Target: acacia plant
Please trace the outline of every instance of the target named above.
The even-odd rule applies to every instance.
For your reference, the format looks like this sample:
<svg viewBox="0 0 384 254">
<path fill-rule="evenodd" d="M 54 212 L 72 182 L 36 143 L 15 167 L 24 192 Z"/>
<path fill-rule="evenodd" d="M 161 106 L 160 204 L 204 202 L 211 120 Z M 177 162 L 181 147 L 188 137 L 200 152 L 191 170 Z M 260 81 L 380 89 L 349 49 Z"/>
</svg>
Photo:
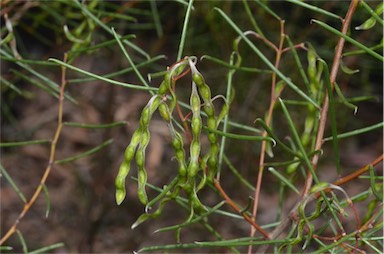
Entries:
<svg viewBox="0 0 384 254">
<path fill-rule="evenodd" d="M 50 147 L 48 165 L 30 198 L 25 198 L 22 189 L 7 168 L 1 166 L 1 174 L 22 200 L 24 205 L 13 224 L 5 230 L 0 242 L 2 250 L 12 249 L 7 240 L 17 231 L 24 252 L 28 252 L 23 233 L 17 228 L 43 192 L 49 205 L 49 176 L 58 164 L 72 163 L 113 145 L 113 140 L 109 139 L 85 152 L 65 159 L 57 159 L 58 145 L 63 128 L 107 129 L 127 126 L 127 122 L 115 121 L 111 123 L 87 125 L 63 120 L 64 101 L 79 104 L 76 91 L 66 89 L 69 84 L 99 81 L 137 95 L 141 92 L 148 95 L 139 110 L 136 127 L 129 129 L 128 138 L 113 159 L 107 175 L 115 180 L 106 187 L 111 193 L 114 188 L 115 209 L 135 209 L 131 186 L 135 186 L 141 213 L 131 225 L 132 231 L 158 221 L 156 234 L 141 236 L 155 242 L 168 232 L 174 233 L 174 240 L 157 244 L 140 243 L 135 250 L 139 252 L 164 251 L 209 252 L 230 251 L 236 253 L 296 253 L 300 252 L 331 253 L 381 252 L 383 245 L 382 173 L 378 167 L 383 160 L 382 147 L 370 154 L 376 157 L 349 168 L 345 158 L 351 158 L 348 140 L 358 140 L 366 135 L 382 138 L 383 119 L 359 124 L 357 118 L 367 103 L 382 99 L 375 91 L 377 82 L 382 82 L 381 78 L 364 80 L 369 74 L 382 71 L 383 55 L 377 50 L 383 48 L 382 29 L 382 3 L 353 0 L 346 2 L 319 3 L 290 0 L 285 2 L 263 1 L 176 1 L 172 2 L 144 1 L 121 3 L 125 8 L 119 9 L 118 4 L 99 1 L 74 1 L 53 3 L 39 3 L 40 7 L 57 9 L 65 7 L 66 12 L 54 16 L 59 20 L 66 19 L 67 24 L 58 33 L 71 43 L 61 60 L 54 56 L 45 61 L 28 59 L 18 52 L 18 40 L 14 33 L 18 18 L 24 14 L 21 10 L 14 12 L 16 4 L 6 3 L 2 14 L 5 24 L 2 30 L 1 59 L 15 64 L 13 75 L 18 78 L 28 80 L 42 91 L 58 99 L 57 128 L 51 140 L 16 141 L 7 139 L 0 145 L 4 148 L 49 143 Z M 132 15 L 150 17 L 149 26 L 159 39 L 166 37 L 166 23 L 170 21 L 166 8 L 172 6 L 181 18 L 176 44 L 167 47 L 168 65 L 162 65 L 166 55 L 151 56 L 137 43 L 132 41 L 133 35 L 125 34 L 126 28 L 120 21 L 140 20 L 121 12 L 132 10 Z M 127 69 L 103 75 L 78 66 L 84 56 L 96 57 L 99 51 L 113 45 L 129 66 Z M 147 165 L 153 122 L 160 120 L 167 129 L 166 157 L 150 174 Z M 56 83 L 32 67 L 39 66 L 61 67 L 60 82 Z M 25 97 L 26 91 L 19 90 L 13 78 L 2 78 L 2 87 Z M 64 242 L 37 250 L 41 252 L 63 247 Z M 128 73 L 132 82 L 118 81 L 116 77 Z M 137 40 L 145 36 L 144 26 L 138 26 Z M 68 79 L 68 72 L 88 78 Z M 211 32 L 202 36 L 197 33 L 208 28 Z M 356 80 L 366 87 L 356 89 Z M 124 246 L 117 246 L 117 251 L 128 251 Z M 348 89 L 358 91 L 354 96 Z M 33 8 L 25 3 L 24 9 Z M 151 70 L 141 70 L 145 65 Z M 210 47 L 215 42 L 218 48 Z M 368 146 L 373 147 L 374 140 Z"/>
</svg>

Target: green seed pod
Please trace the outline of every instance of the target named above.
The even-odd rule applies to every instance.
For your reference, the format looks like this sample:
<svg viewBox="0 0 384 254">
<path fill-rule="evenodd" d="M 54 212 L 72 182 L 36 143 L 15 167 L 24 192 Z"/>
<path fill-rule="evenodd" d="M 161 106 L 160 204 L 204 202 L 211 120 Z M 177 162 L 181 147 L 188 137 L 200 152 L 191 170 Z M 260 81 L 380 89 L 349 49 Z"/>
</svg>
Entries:
<svg viewBox="0 0 384 254">
<path fill-rule="evenodd" d="M 214 112 L 214 108 L 212 103 L 206 102 L 204 104 L 204 111 L 209 117 L 213 117 L 215 113 Z"/>
<path fill-rule="evenodd" d="M 196 95 L 191 96 L 191 101 L 190 103 L 192 112 L 195 112 L 200 113 L 200 99 L 198 95 L 197 96 L 197 92 Z"/>
<path fill-rule="evenodd" d="M 165 102 L 161 102 L 163 103 L 160 103 L 159 108 L 159 112 L 164 121 L 169 122 L 171 121 L 171 117 L 168 106 L 167 105 Z"/>
<path fill-rule="evenodd" d="M 169 86 L 165 78 L 160 85 L 159 87 L 158 94 L 161 95 L 165 95 L 169 90 Z"/>
<path fill-rule="evenodd" d="M 316 54 L 313 48 L 311 46 L 308 51 L 307 57 L 308 61 L 308 66 L 307 71 L 309 79 L 310 80 L 312 81 L 316 79 L 316 72 L 317 74 L 316 65 Z"/>
<path fill-rule="evenodd" d="M 117 190 L 115 196 L 116 201 L 117 205 L 120 205 L 123 201 L 125 199 L 126 193 L 125 189 L 123 190 Z"/>
<path fill-rule="evenodd" d="M 172 141 L 172 145 L 175 150 L 178 150 L 182 148 L 183 146 L 183 141 L 181 135 L 179 133 L 175 133 L 173 136 Z"/>
<path fill-rule="evenodd" d="M 198 162 L 190 162 L 188 169 L 188 175 L 189 177 L 194 178 L 197 174 L 199 170 L 199 166 Z"/>
<path fill-rule="evenodd" d="M 216 129 L 216 121 L 214 117 L 208 117 L 207 122 L 207 127 L 210 129 Z"/>
<path fill-rule="evenodd" d="M 147 182 L 147 174 L 144 168 L 143 169 L 138 171 L 138 197 L 141 203 L 145 205 L 148 203 L 148 200 L 145 188 L 145 186 Z"/>
<path fill-rule="evenodd" d="M 229 110 L 229 103 L 228 105 L 227 101 L 225 101 L 225 104 L 224 104 L 220 113 L 217 118 L 216 123 L 216 129 L 217 127 L 220 123 L 223 118 L 228 114 Z"/>
<path fill-rule="evenodd" d="M 162 97 L 158 95 L 154 95 L 156 96 L 152 97 L 148 104 L 150 109 L 150 115 L 152 115 L 157 109 L 162 101 Z"/>
<path fill-rule="evenodd" d="M 127 147 L 125 151 L 125 155 L 124 160 L 120 166 L 117 176 L 115 180 L 116 192 L 116 201 L 119 206 L 123 201 L 125 197 L 126 193 L 125 186 L 125 180 L 130 170 L 130 164 L 135 154 L 135 151 L 137 147 L 141 140 L 142 135 L 142 131 L 140 127 L 133 133 L 130 143 Z"/>
<path fill-rule="evenodd" d="M 141 126 L 148 126 L 150 119 L 150 109 L 147 105 L 143 110 L 141 114 L 140 123 Z"/>
<path fill-rule="evenodd" d="M 217 135 L 213 133 L 209 133 L 208 135 L 208 139 L 211 144 L 213 144 L 217 143 Z"/>
<path fill-rule="evenodd" d="M 185 155 L 183 150 L 180 149 L 180 150 L 175 151 L 175 156 L 177 160 L 181 160 L 185 159 Z"/>
<path fill-rule="evenodd" d="M 204 100 L 204 104 L 205 103 L 211 100 L 211 92 L 209 87 L 205 84 L 203 86 L 199 86 L 198 89 L 202 99 Z"/>
<path fill-rule="evenodd" d="M 136 146 L 129 145 L 126 149 L 125 152 L 125 159 L 124 157 L 125 161 L 126 161 L 130 162 L 133 158 L 135 153 L 136 147 Z"/>
<path fill-rule="evenodd" d="M 184 184 L 183 183 L 183 188 L 186 193 L 191 193 L 193 190 L 193 184 L 189 181 L 187 182 Z"/>
<path fill-rule="evenodd" d="M 198 159 L 200 152 L 200 145 L 198 140 L 193 140 L 190 147 L 191 151 L 190 150 L 191 158 L 191 162 L 192 160 L 194 161 L 198 161 Z"/>
<path fill-rule="evenodd" d="M 185 177 L 187 174 L 187 167 L 185 163 L 185 162 L 181 163 L 180 163 L 178 171 L 178 174 L 183 177 Z"/>
<path fill-rule="evenodd" d="M 187 62 L 187 60 L 183 60 L 173 66 L 170 72 L 170 73 L 172 77 L 176 77 L 182 73 L 186 66 Z"/>
<path fill-rule="evenodd" d="M 119 206 L 123 201 L 125 199 L 126 193 L 125 184 L 125 180 L 130 170 L 130 165 L 129 163 L 125 163 L 123 162 L 120 167 L 119 170 L 119 172 L 115 180 L 116 192 L 116 201 Z"/>
<path fill-rule="evenodd" d="M 203 77 L 199 72 L 196 72 L 192 74 L 192 78 L 193 82 L 197 83 L 196 84 L 199 88 L 203 86 L 205 86 L 205 81 Z"/>
<path fill-rule="evenodd" d="M 143 151 L 138 151 L 136 154 L 136 161 L 137 165 L 139 168 L 144 166 L 145 154 L 145 152 Z"/>
<path fill-rule="evenodd" d="M 148 129 L 144 129 L 146 130 L 143 130 L 142 134 L 141 145 L 139 148 L 140 150 L 140 147 L 145 148 L 142 150 L 146 150 L 145 149 L 148 144 L 150 140 L 150 133 Z"/>
<path fill-rule="evenodd" d="M 132 146 L 137 147 L 138 143 L 139 144 L 141 140 L 142 129 L 139 127 L 133 134 L 131 138 L 131 140 L 129 146 Z"/>
<path fill-rule="evenodd" d="M 195 136 L 199 136 L 201 131 L 202 125 L 202 121 L 200 117 L 200 116 L 198 117 L 193 117 L 192 120 L 191 124 L 192 130 L 192 132 Z"/>
</svg>

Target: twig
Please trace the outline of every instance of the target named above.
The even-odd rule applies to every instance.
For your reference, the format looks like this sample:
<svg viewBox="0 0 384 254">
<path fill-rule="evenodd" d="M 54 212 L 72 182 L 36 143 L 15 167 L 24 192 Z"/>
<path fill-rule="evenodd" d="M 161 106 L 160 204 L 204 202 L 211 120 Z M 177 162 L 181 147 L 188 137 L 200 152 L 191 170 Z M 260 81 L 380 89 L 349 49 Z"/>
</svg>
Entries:
<svg viewBox="0 0 384 254">
<path fill-rule="evenodd" d="M 254 196 L 255 200 L 253 205 L 252 216 L 254 220 L 256 220 L 257 214 L 258 205 L 262 179 L 263 178 L 264 164 L 266 148 L 266 141 L 262 141 L 259 162 L 259 168 L 256 186 Z M 272 74 L 271 94 L 270 99 L 270 103 L 267 116 L 266 123 L 267 126 L 270 126 L 272 120 L 273 110 L 275 106 L 277 100 L 278 94 L 277 97 L 275 93 L 276 81 L 276 74 L 274 71 Z M 280 39 L 279 48 L 274 47 L 276 52 L 275 67 L 278 68 L 280 62 L 283 46 L 285 36 L 284 33 L 284 22 L 282 19 L 280 22 Z M 250 232 L 250 237 L 253 237 L 255 233 L 255 227 L 251 227 Z M 252 244 L 248 248 L 248 254 L 252 254 Z M 265 130 L 262 135 L 264 138 L 268 135 Z M 281 89 L 280 93 L 283 91 Z"/>
<path fill-rule="evenodd" d="M 247 221 L 257 230 L 267 239 L 270 239 L 270 237 L 268 233 L 264 230 L 249 216 L 236 205 L 232 200 L 225 192 L 216 178 L 214 181 L 214 184 L 216 188 L 220 193 L 225 200 L 232 209 L 243 216 L 246 221 Z"/>
<path fill-rule="evenodd" d="M 383 154 L 382 154 L 372 162 L 350 174 L 333 182 L 334 185 L 338 185 L 339 186 L 346 183 L 359 176 L 365 172 L 368 171 L 370 166 L 375 166 L 381 162 L 383 161 Z M 289 213 L 289 215 L 284 219 L 282 221 L 279 226 L 274 229 L 270 234 L 271 239 L 274 239 L 278 237 L 290 223 L 291 219 L 295 217 L 297 213 L 297 210 L 300 204 L 300 200 L 299 200 Z M 268 247 L 269 246 L 261 246 L 257 251 L 257 253 L 264 253 Z M 360 230 L 362 231 L 367 230 L 365 229 L 367 222 L 365 225 L 361 226 Z M 317 198 L 321 195 L 315 195 L 314 198 Z M 329 190 L 329 189 L 325 189 L 324 192 L 330 191 Z"/>
<path fill-rule="evenodd" d="M 328 96 L 324 96 L 324 101 L 323 106 L 321 110 L 321 115 L 316 139 L 315 148 L 314 150 L 321 150 L 323 142 L 323 139 L 329 106 L 329 100 Z M 330 75 L 330 82 L 333 90 L 334 83 L 336 80 L 336 78 L 340 64 L 340 62 L 345 41 L 344 37 L 340 37 L 337 45 L 335 54 Z M 359 0 L 352 0 L 348 10 L 345 18 L 342 22 L 342 27 L 341 31 L 343 34 L 347 34 L 352 18 L 354 12 L 357 6 Z M 312 184 L 313 180 L 313 176 L 308 170 L 307 176 L 302 194 L 303 197 L 307 196 L 310 191 Z M 315 154 L 313 157 L 311 162 L 314 170 L 316 170 L 318 163 L 320 154 Z"/>
<path fill-rule="evenodd" d="M 48 164 L 42 177 L 39 184 L 30 200 L 25 204 L 23 209 L 11 227 L 4 236 L 0 239 L 0 246 L 4 244 L 4 243 L 12 234 L 16 232 L 18 225 L 23 218 L 30 209 L 37 199 L 43 189 L 44 186 L 50 173 L 55 160 L 56 145 L 60 136 L 63 124 L 62 120 L 63 112 L 63 107 L 64 95 L 65 87 L 67 83 L 66 78 L 66 67 L 62 65 L 61 85 L 60 90 L 58 112 L 58 125 L 53 139 L 51 143 L 50 153 L 49 160 Z M 67 54 L 64 54 L 64 62 L 68 61 L 67 60 Z"/>
</svg>

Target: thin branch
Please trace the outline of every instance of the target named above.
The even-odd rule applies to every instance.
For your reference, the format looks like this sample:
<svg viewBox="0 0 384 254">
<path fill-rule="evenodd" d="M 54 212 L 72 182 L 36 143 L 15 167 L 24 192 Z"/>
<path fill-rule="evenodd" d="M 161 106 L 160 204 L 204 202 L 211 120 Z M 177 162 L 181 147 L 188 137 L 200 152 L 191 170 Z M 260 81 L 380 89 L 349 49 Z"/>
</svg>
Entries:
<svg viewBox="0 0 384 254">
<path fill-rule="evenodd" d="M 257 230 L 267 239 L 271 238 L 270 237 L 268 233 L 264 230 L 249 216 L 236 205 L 232 200 L 225 192 L 216 178 L 214 181 L 214 184 L 216 188 L 232 209 L 243 216 L 245 220 L 251 224 L 255 230 Z"/>
<path fill-rule="evenodd" d="M 259 168 L 257 180 L 255 190 L 254 196 L 255 200 L 253 206 L 252 215 L 254 220 L 256 220 L 261 186 L 263 175 L 265 158 L 266 148 L 266 141 L 262 141 L 259 162 Z M 266 123 L 267 126 L 270 126 L 272 119 L 273 112 L 277 99 L 280 96 L 275 94 L 276 80 L 276 75 L 275 71 L 272 75 L 271 91 L 270 102 Z M 284 32 L 284 22 L 282 19 L 280 22 L 280 40 L 278 48 L 274 47 L 276 52 L 275 67 L 277 69 L 279 65 L 280 61 L 285 37 Z M 253 237 L 255 233 L 255 228 L 251 226 L 250 233 L 250 237 Z M 248 253 L 251 254 L 252 252 L 252 244 L 248 248 Z M 264 131 L 262 135 L 264 138 L 268 135 L 267 131 Z M 281 89 L 280 94 L 283 89 Z"/>
<path fill-rule="evenodd" d="M 329 108 L 329 99 L 327 95 L 324 95 L 324 101 L 323 106 L 321 110 L 321 115 L 316 139 L 315 148 L 314 150 L 321 150 L 322 146 L 327 117 Z M 330 82 L 333 89 L 336 78 L 339 68 L 343 49 L 345 41 L 344 37 L 340 37 L 337 45 L 335 54 L 330 75 Z M 343 21 L 341 32 L 344 34 L 347 34 L 352 18 L 354 12 L 358 4 L 358 0 L 352 0 L 345 18 Z M 302 194 L 303 197 L 307 196 L 310 191 L 312 185 L 313 179 L 313 175 L 308 171 L 304 188 Z M 320 154 L 315 154 L 313 157 L 311 163 L 315 171 L 318 164 Z"/>
<path fill-rule="evenodd" d="M 63 125 L 62 119 L 63 113 L 63 109 L 64 95 L 65 87 L 67 83 L 66 78 L 66 67 L 62 65 L 61 85 L 60 90 L 58 110 L 58 123 L 53 140 L 52 140 L 51 144 L 49 160 L 48 164 L 42 177 L 39 184 L 30 200 L 25 204 L 23 209 L 14 223 L 4 236 L 0 239 L 0 246 L 4 244 L 4 243 L 12 234 L 16 232 L 18 225 L 23 218 L 33 205 L 37 199 L 44 187 L 48 177 L 50 173 L 55 160 L 56 145 L 59 139 Z M 67 60 L 67 54 L 64 54 L 64 62 L 68 61 Z"/>
</svg>

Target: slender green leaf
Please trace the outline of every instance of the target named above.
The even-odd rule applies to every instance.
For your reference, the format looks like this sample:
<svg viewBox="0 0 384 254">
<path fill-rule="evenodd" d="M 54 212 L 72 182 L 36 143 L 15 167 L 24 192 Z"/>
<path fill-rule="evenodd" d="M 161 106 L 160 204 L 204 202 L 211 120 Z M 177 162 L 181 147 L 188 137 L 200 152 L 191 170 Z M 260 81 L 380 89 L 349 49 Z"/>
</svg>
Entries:
<svg viewBox="0 0 384 254">
<path fill-rule="evenodd" d="M 113 34 L 119 45 L 124 54 L 132 68 L 133 68 L 133 70 L 139 79 L 143 84 L 144 86 L 149 88 L 150 87 L 146 80 L 143 77 L 139 71 L 136 67 L 136 66 L 127 52 L 122 44 L 122 43 L 119 37 L 116 33 L 114 28 L 112 28 L 112 30 Z M 154 95 L 154 92 L 152 91 L 149 92 L 153 95 Z"/>
<path fill-rule="evenodd" d="M 320 109 L 319 105 L 311 98 L 296 86 L 292 81 L 276 68 L 258 48 L 249 40 L 235 23 L 220 9 L 215 7 L 214 9 L 219 12 L 219 13 L 230 25 L 243 39 L 249 46 L 260 58 L 268 67 L 276 73 L 279 77 L 285 81 L 288 86 L 303 98 L 309 102 L 317 108 Z"/>
<path fill-rule="evenodd" d="M 9 175 L 4 167 L 0 163 L 0 170 L 1 174 L 0 175 L 4 177 L 12 187 L 24 203 L 27 203 L 27 200 L 17 185 L 13 180 L 10 175 Z"/>
<path fill-rule="evenodd" d="M 340 88 L 336 82 L 334 84 L 334 88 L 337 94 L 340 99 L 340 102 L 349 108 L 353 109 L 354 110 L 354 114 L 356 114 L 357 113 L 358 107 L 355 105 L 349 102 L 348 101 L 344 96 L 341 91 Z"/>
<path fill-rule="evenodd" d="M 49 192 L 45 184 L 44 183 L 42 190 L 43 188 L 43 191 L 45 195 L 46 209 L 45 217 L 48 218 L 49 216 L 49 215 L 51 208 L 51 200 L 49 194 Z"/>
<path fill-rule="evenodd" d="M 78 72 L 91 77 L 95 78 L 95 79 L 104 81 L 108 83 L 138 90 L 153 91 L 157 91 L 158 89 L 159 88 L 141 86 L 139 85 L 130 84 L 106 78 L 102 76 L 97 75 L 78 68 L 74 66 L 68 64 L 59 60 L 53 58 L 49 58 L 48 60 L 56 63 L 59 65 L 61 65 Z"/>
<path fill-rule="evenodd" d="M 256 136 L 245 135 L 230 133 L 212 129 L 210 129 L 207 127 L 203 126 L 203 129 L 209 132 L 211 132 L 228 138 L 237 139 L 245 141 L 260 141 L 264 140 L 269 141 L 275 143 L 275 141 L 274 139 L 270 137 Z"/>
<path fill-rule="evenodd" d="M 318 183 L 319 181 L 317 176 L 312 165 L 302 144 L 300 138 L 288 111 L 282 99 L 280 98 L 279 97 L 280 104 L 282 108 L 284 114 L 288 122 L 288 124 L 290 128 L 293 135 L 293 138 L 299 150 L 306 165 L 313 176 L 315 183 Z"/>
<path fill-rule="evenodd" d="M 206 59 L 210 61 L 218 64 L 222 66 L 227 68 L 236 70 L 241 71 L 255 73 L 272 73 L 272 71 L 268 70 L 254 68 L 248 67 L 243 67 L 235 65 L 231 65 L 217 58 L 206 55 L 201 56 L 201 60 Z"/>
<path fill-rule="evenodd" d="M 157 61 L 161 59 L 165 59 L 166 58 L 164 55 L 160 55 L 147 60 L 143 61 L 135 66 L 138 68 L 144 67 Z M 115 72 L 101 75 L 105 78 L 109 78 L 124 74 L 131 72 L 134 69 L 131 67 L 116 71 L 118 72 Z M 91 81 L 95 80 L 95 78 L 78 78 L 74 79 L 70 79 L 69 78 L 68 83 L 79 83 Z M 165 72 L 162 72 L 164 73 L 160 76 L 164 76 Z M 54 64 L 56 63 L 51 63 Z"/>
<path fill-rule="evenodd" d="M 247 0 L 243 0 L 243 5 L 249 19 L 256 32 L 263 37 L 265 37 L 265 36 L 259 26 L 258 26 L 253 14 L 248 4 L 248 2 Z"/>
<path fill-rule="evenodd" d="M 83 13 L 90 18 L 101 27 L 106 31 L 113 35 L 113 32 L 111 28 L 110 28 L 106 25 L 89 10 L 83 3 L 76 0 L 72 0 L 72 4 L 73 3 L 82 10 Z M 150 56 L 144 51 L 135 44 L 129 41 L 125 40 L 124 43 L 148 59 L 150 59 Z"/>
<path fill-rule="evenodd" d="M 57 244 L 53 244 L 36 250 L 29 252 L 29 254 L 34 254 L 47 253 L 51 253 L 52 250 L 60 248 L 65 246 L 64 243 L 55 243 Z"/>
<path fill-rule="evenodd" d="M 336 135 L 338 139 L 346 138 L 361 134 L 381 128 L 383 128 L 384 126 L 384 122 L 381 122 L 370 126 L 359 129 L 344 133 Z M 324 142 L 333 140 L 333 137 L 328 137 L 323 139 Z"/>
<path fill-rule="evenodd" d="M 270 172 L 283 182 L 288 187 L 295 192 L 295 193 L 300 194 L 300 193 L 296 187 L 285 177 L 277 171 L 272 167 L 270 167 L 268 168 L 269 172 Z"/>
<path fill-rule="evenodd" d="M 306 85 L 308 91 L 310 91 L 310 87 L 308 78 L 301 63 L 299 56 L 289 36 L 286 35 L 286 38 L 288 42 L 289 46 L 294 57 L 296 63 L 298 67 L 299 72 L 305 85 Z"/>
<path fill-rule="evenodd" d="M 181 60 L 183 53 L 185 41 L 187 33 L 188 26 L 190 18 L 191 10 L 192 12 L 193 4 L 194 0 L 189 0 L 189 1 L 186 13 L 182 30 L 181 37 L 179 45 L 177 57 L 177 61 Z"/>
<path fill-rule="evenodd" d="M 154 20 L 155 25 L 158 38 L 163 36 L 163 32 L 161 23 L 160 18 L 158 11 L 157 5 L 155 0 L 150 0 L 151 10 L 153 14 L 152 16 Z"/>
<path fill-rule="evenodd" d="M 329 70 L 327 65 L 325 61 L 321 59 L 317 60 L 320 61 L 323 65 L 324 69 L 325 81 L 328 93 L 329 103 L 329 108 L 331 125 L 332 137 L 333 137 L 332 142 L 333 146 L 335 163 L 336 163 L 337 174 L 340 175 L 341 171 L 340 164 L 340 157 L 338 140 L 337 135 L 337 123 L 335 111 L 335 104 L 333 96 L 333 92 L 332 85 L 330 81 Z"/>
<path fill-rule="evenodd" d="M 89 150 L 85 152 L 78 155 L 67 158 L 66 159 L 58 160 L 55 161 L 56 164 L 62 164 L 72 162 L 76 160 L 80 159 L 95 153 L 99 151 L 103 148 L 111 144 L 113 141 L 111 138 L 100 145 Z"/>
<path fill-rule="evenodd" d="M 118 127 L 127 125 L 128 122 L 124 121 L 119 121 L 121 122 L 115 122 L 108 124 L 88 124 L 72 122 L 64 122 L 63 125 L 72 127 L 87 128 L 94 129 L 107 128 Z"/>
<path fill-rule="evenodd" d="M 51 142 L 50 140 L 32 140 L 30 141 L 9 142 L 4 142 L 0 143 L 0 147 L 13 147 L 24 146 L 40 144 L 47 144 Z"/>
<path fill-rule="evenodd" d="M 25 240 L 21 232 L 19 231 L 21 230 L 16 230 L 16 232 L 19 238 L 20 242 L 22 246 L 23 253 L 28 253 L 28 248 Z"/>
<path fill-rule="evenodd" d="M 339 16 L 331 12 L 327 11 L 323 9 L 307 3 L 300 0 L 287 0 L 287 1 L 300 6 L 318 13 L 326 15 L 330 17 L 336 18 L 337 19 L 341 20 L 343 19 Z"/>
<path fill-rule="evenodd" d="M 238 178 L 240 182 L 249 188 L 254 191 L 255 189 L 255 187 L 251 184 L 249 183 L 247 179 L 244 178 L 240 172 L 239 174 L 239 172 L 230 161 L 226 155 L 224 153 L 223 158 L 224 162 L 226 163 L 228 167 L 234 175 Z"/>
<path fill-rule="evenodd" d="M 323 22 L 313 19 L 311 21 L 319 25 L 329 31 L 335 34 L 340 37 L 344 38 L 347 41 L 359 48 L 363 50 L 367 53 L 379 60 L 383 62 L 384 60 L 383 56 L 372 50 L 368 47 L 362 44 L 348 36 L 342 33 L 336 29 Z"/>
</svg>

